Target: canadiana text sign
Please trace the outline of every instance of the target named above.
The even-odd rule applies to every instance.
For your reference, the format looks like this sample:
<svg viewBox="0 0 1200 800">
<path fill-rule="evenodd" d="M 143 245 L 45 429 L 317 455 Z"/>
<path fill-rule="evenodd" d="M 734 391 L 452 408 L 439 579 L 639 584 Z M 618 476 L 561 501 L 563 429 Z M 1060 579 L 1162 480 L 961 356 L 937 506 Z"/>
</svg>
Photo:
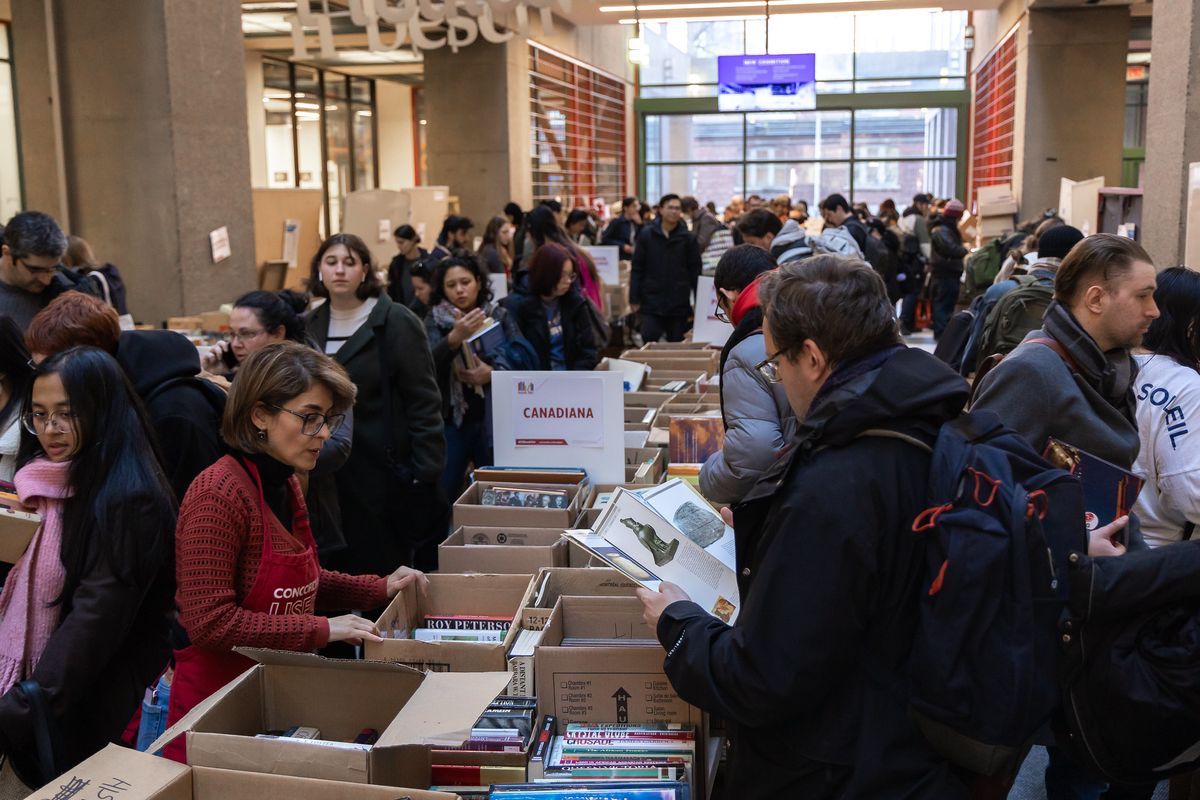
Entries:
<svg viewBox="0 0 1200 800">
<path fill-rule="evenodd" d="M 528 36 L 530 13 L 540 14 L 543 32 L 553 33 L 552 11 L 569 12 L 571 0 L 348 0 L 351 23 L 364 29 L 367 35 L 367 51 L 390 52 L 409 44 L 413 50 L 434 50 L 448 45 L 454 53 L 480 39 L 490 43 L 502 43 L 517 35 Z M 338 57 L 332 27 L 332 16 L 325 1 L 319 0 L 315 5 L 322 10 L 314 11 L 313 0 L 298 0 L 296 14 L 289 17 L 292 29 L 293 57 L 298 60 L 311 59 L 305 39 L 306 30 L 316 30 L 320 44 L 320 58 L 333 61 Z M 395 28 L 386 38 L 380 29 L 380 22 Z"/>
</svg>

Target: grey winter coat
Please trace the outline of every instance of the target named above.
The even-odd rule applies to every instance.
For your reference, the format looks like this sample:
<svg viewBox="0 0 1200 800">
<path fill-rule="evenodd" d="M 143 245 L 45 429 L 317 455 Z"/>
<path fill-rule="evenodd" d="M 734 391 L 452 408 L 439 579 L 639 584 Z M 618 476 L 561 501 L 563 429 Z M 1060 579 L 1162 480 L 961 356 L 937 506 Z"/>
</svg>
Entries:
<svg viewBox="0 0 1200 800">
<path fill-rule="evenodd" d="M 727 426 L 722 450 L 715 453 L 703 465 L 700 476 L 700 490 L 711 502 L 731 504 L 741 501 L 760 476 L 776 459 L 778 453 L 797 431 L 797 423 L 781 384 L 770 384 L 755 367 L 767 357 L 763 336 L 758 333 L 746 337 L 731 350 L 722 371 L 721 382 L 724 415 Z"/>
</svg>

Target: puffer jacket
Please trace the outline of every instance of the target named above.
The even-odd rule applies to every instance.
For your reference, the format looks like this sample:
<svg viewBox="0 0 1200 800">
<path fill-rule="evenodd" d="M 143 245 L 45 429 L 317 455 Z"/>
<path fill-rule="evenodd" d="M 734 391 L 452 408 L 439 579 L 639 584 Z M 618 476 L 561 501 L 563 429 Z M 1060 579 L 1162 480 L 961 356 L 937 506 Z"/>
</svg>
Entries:
<svg viewBox="0 0 1200 800">
<path fill-rule="evenodd" d="M 806 232 L 796 220 L 789 219 L 783 226 L 780 232 L 773 240 L 771 252 L 777 263 L 781 264 L 811 256 L 813 252 Z"/>
<path fill-rule="evenodd" d="M 706 461 L 700 472 L 700 488 L 705 497 L 715 503 L 732 504 L 740 501 L 777 457 L 797 431 L 797 423 L 782 384 L 770 384 L 755 367 L 768 357 L 762 332 L 762 311 L 754 307 L 740 322 L 732 338 L 739 339 L 729 351 L 721 370 L 721 400 L 726 429 L 723 447 Z"/>
<path fill-rule="evenodd" d="M 964 268 L 964 258 L 969 251 L 963 244 L 962 237 L 957 227 L 957 221 L 936 217 L 930 225 L 932 252 L 931 267 L 933 276 L 937 278 L 961 276 Z"/>
</svg>

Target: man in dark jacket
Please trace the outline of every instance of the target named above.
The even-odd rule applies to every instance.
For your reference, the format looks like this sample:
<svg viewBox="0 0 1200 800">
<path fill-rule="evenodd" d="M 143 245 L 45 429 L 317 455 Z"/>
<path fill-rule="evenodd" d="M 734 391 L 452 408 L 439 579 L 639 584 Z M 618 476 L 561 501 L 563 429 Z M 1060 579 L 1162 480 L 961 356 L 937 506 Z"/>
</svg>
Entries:
<svg viewBox="0 0 1200 800">
<path fill-rule="evenodd" d="M 1131 470 L 1141 448 L 1133 388 L 1137 368 L 1131 354 L 1159 312 L 1153 298 L 1157 275 L 1150 257 L 1136 241 L 1108 234 L 1098 234 L 1079 241 L 1064 258 L 1055 275 L 1055 297 L 1046 312 L 1042 329 L 1034 331 L 980 381 L 973 408 L 991 410 L 1042 453 L 1050 436 L 1127 470 Z M 1085 774 L 1052 746 L 1046 777 L 1048 798 L 1098 797 L 1105 784 L 1098 778 Z M 1136 516 L 1130 516 L 1127 534 L 1131 549 L 1144 549 Z"/>
<path fill-rule="evenodd" d="M 180 502 L 196 476 L 217 461 L 224 453 L 219 431 L 226 396 L 222 390 L 199 377 L 201 366 L 197 349 L 187 338 L 172 331 L 126 331 L 119 337 L 116 357 L 142 399 L 157 437 L 161 462 L 167 478 Z"/>
<path fill-rule="evenodd" d="M 957 225 L 963 213 L 963 204 L 955 198 L 948 202 L 940 216 L 934 218 L 930 224 L 930 231 L 932 250 L 931 268 L 933 280 L 932 321 L 934 338 L 938 340 L 954 313 L 958 298 L 965 257 L 968 251 L 964 245 Z"/>
<path fill-rule="evenodd" d="M 99 286 L 93 280 L 62 265 L 61 261 L 67 249 L 67 238 L 53 218 L 41 212 L 27 211 L 13 216 L 0 231 L 0 314 L 11 317 L 22 330 L 28 327 L 33 317 L 56 297 L 66 291 L 81 291 L 94 296 L 100 296 Z"/>
<path fill-rule="evenodd" d="M 600 245 L 620 247 L 620 260 L 631 260 L 634 250 L 634 244 L 642 225 L 639 200 L 635 197 L 625 197 L 622 202 L 621 214 L 610 222 L 603 232 Z"/>
<path fill-rule="evenodd" d="M 734 511 L 741 612 L 732 628 L 689 600 L 678 587 L 666 583 L 658 594 L 639 589 L 648 619 L 668 653 L 664 671 L 681 697 L 731 724 L 730 780 L 741 800 L 905 797 L 950 800 L 966 797 L 965 787 L 948 763 L 936 756 L 907 716 L 906 673 L 923 575 L 924 540 L 911 534 L 911 522 L 925 505 L 931 455 L 907 442 L 863 433 L 884 427 L 932 443 L 941 425 L 959 415 L 969 393 L 966 382 L 926 352 L 902 346 L 883 282 L 867 264 L 833 256 L 819 256 L 805 262 L 784 265 L 763 279 L 760 290 L 765 316 L 766 371 L 783 385 L 800 424 L 792 450 L 769 470 Z"/>
<path fill-rule="evenodd" d="M 630 305 L 632 310 L 641 313 L 641 331 L 644 342 L 656 342 L 665 334 L 668 341 L 681 342 L 687 330 L 692 307 L 691 296 L 702 270 L 700 252 L 696 239 L 682 223 L 682 203 L 678 195 L 668 194 L 659 201 L 660 216 L 639 232 L 633 256 L 630 289 Z"/>
</svg>

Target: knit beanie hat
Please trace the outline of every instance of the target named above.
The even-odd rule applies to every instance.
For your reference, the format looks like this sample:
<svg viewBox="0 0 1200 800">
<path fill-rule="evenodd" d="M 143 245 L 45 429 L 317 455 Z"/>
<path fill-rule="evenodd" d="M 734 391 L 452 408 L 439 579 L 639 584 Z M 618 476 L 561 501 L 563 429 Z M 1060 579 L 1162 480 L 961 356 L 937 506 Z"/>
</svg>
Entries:
<svg viewBox="0 0 1200 800">
<path fill-rule="evenodd" d="M 946 205 L 942 212 L 943 217 L 950 219 L 958 219 L 962 217 L 964 210 L 964 205 L 959 199 L 951 199 Z"/>
<path fill-rule="evenodd" d="M 1063 259 L 1077 243 L 1084 238 L 1082 232 L 1076 228 L 1068 225 L 1059 225 L 1044 232 L 1039 238 L 1037 248 L 1038 258 L 1052 258 Z"/>
</svg>

